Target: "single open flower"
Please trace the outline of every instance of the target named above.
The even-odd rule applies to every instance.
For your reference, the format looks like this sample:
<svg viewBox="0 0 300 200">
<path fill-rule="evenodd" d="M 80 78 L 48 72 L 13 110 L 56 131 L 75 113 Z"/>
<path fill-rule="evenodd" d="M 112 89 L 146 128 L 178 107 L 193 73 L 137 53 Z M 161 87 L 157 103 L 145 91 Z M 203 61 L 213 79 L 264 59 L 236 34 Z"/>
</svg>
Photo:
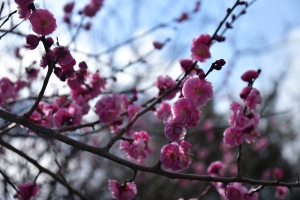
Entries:
<svg viewBox="0 0 300 200">
<path fill-rule="evenodd" d="M 29 18 L 29 20 L 32 26 L 33 31 L 38 34 L 41 35 L 48 35 L 55 31 L 56 27 L 57 27 L 56 23 L 56 19 L 55 19 L 53 14 L 49 11 L 44 9 L 35 9 Z"/>
</svg>

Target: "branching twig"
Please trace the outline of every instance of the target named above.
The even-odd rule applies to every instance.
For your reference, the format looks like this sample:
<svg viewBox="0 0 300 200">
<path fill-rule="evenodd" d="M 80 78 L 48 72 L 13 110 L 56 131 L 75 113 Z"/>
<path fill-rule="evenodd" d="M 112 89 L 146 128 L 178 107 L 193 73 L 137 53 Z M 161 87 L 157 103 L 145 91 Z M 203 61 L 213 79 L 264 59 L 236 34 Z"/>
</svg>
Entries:
<svg viewBox="0 0 300 200">
<path fill-rule="evenodd" d="M 49 170 L 43 167 L 39 164 L 38 165 L 37 161 L 30 157 L 28 155 L 21 151 L 17 149 L 8 143 L 7 143 L 1 139 L 0 140 L 0 144 L 6 148 L 14 152 L 22 157 L 39 169 L 40 171 L 49 175 L 58 182 L 63 185 L 70 191 L 75 194 L 82 199 L 88 200 L 86 199 L 80 192 L 74 189 L 66 182 L 60 178 L 60 177 Z"/>
<path fill-rule="evenodd" d="M 227 183 L 236 182 L 246 183 L 254 185 L 273 186 L 296 187 L 300 187 L 299 181 L 293 182 L 271 181 L 259 180 L 242 177 L 214 177 L 206 175 L 182 174 L 174 173 L 166 171 L 156 167 L 157 166 L 150 167 L 139 165 L 126 160 L 112 154 L 108 152 L 103 148 L 98 148 L 82 143 L 58 133 L 55 130 L 46 128 L 42 126 L 36 124 L 21 117 L 0 109 L 0 117 L 24 126 L 34 131 L 39 134 L 47 136 L 79 149 L 85 151 L 95 154 L 119 164 L 127 167 L 133 170 L 155 174 L 159 175 L 173 179 L 183 179 L 204 181 L 217 182 Z M 3 143 L 0 139 L 0 142 L 4 147 Z M 34 159 L 33 161 L 35 164 L 36 162 Z M 6 143 L 5 144 L 12 146 Z"/>
</svg>

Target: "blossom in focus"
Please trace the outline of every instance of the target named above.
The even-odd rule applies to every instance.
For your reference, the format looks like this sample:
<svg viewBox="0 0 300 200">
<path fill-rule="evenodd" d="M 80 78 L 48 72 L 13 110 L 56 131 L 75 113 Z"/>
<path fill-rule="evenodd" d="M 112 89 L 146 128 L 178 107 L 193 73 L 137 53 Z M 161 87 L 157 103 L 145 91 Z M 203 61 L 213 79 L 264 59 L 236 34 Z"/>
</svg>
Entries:
<svg viewBox="0 0 300 200">
<path fill-rule="evenodd" d="M 55 19 L 53 14 L 49 11 L 45 9 L 35 9 L 32 13 L 29 18 L 30 23 L 31 23 L 33 31 L 38 34 L 41 35 L 48 35 L 55 31 L 56 27 L 57 27 L 56 23 L 56 19 Z"/>
<path fill-rule="evenodd" d="M 230 147 L 238 146 L 239 145 L 243 143 L 244 137 L 244 136 L 241 131 L 239 131 L 233 128 L 230 127 L 225 130 L 223 135 L 224 135 L 223 141 Z"/>
<path fill-rule="evenodd" d="M 207 45 L 211 38 L 211 36 L 207 34 L 202 34 L 195 38 L 193 39 L 191 47 L 191 58 L 198 61 L 203 62 L 207 61 L 205 60 L 211 57 L 210 51 L 209 50 L 210 46 Z"/>
<path fill-rule="evenodd" d="M 123 185 L 119 183 L 115 180 L 109 180 L 108 188 L 112 194 L 113 196 L 116 200 L 129 200 L 133 199 L 137 192 L 137 189 L 135 184 L 133 183 L 127 182 Z"/>
<path fill-rule="evenodd" d="M 20 193 L 19 199 L 22 200 L 28 200 L 32 198 L 30 197 L 34 197 L 38 195 L 39 188 L 37 184 L 33 183 L 25 183 L 21 185 L 18 185 L 17 187 Z"/>
<path fill-rule="evenodd" d="M 205 104 L 206 102 L 212 98 L 214 93 L 212 84 L 204 79 L 194 78 L 190 78 L 192 79 L 189 79 L 184 83 L 182 91 L 184 96 L 185 97 L 196 106 L 201 106 Z"/>
<path fill-rule="evenodd" d="M 163 165 L 167 168 L 177 171 L 187 169 L 191 162 L 191 157 L 190 152 L 192 145 L 186 141 L 182 140 L 179 145 L 177 142 L 173 142 L 164 146 L 161 150 L 161 155 L 160 160 Z"/>
<path fill-rule="evenodd" d="M 173 118 L 176 122 L 189 127 L 194 127 L 198 125 L 200 118 L 200 112 L 199 108 L 195 106 L 186 98 L 179 98 L 173 105 L 171 111 L 172 109 Z"/>
</svg>

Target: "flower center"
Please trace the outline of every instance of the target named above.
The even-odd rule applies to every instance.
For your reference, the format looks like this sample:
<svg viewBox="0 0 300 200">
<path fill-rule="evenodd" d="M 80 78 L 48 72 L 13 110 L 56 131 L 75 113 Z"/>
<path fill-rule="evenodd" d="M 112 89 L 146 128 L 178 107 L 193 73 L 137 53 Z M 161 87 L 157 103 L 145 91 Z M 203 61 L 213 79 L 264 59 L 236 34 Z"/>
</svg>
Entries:
<svg viewBox="0 0 300 200">
<path fill-rule="evenodd" d="M 46 19 L 41 19 L 40 22 L 41 26 L 45 28 L 48 27 L 48 20 Z"/>
<path fill-rule="evenodd" d="M 188 112 L 188 109 L 187 108 L 183 108 L 183 110 L 182 108 L 180 112 L 181 116 L 186 116 Z"/>
<path fill-rule="evenodd" d="M 202 89 L 200 87 L 196 87 L 194 90 L 194 93 L 198 95 L 202 95 Z"/>
<path fill-rule="evenodd" d="M 199 47 L 197 51 L 198 55 L 203 56 L 207 53 L 206 52 L 205 49 L 203 45 L 199 46 Z"/>
</svg>

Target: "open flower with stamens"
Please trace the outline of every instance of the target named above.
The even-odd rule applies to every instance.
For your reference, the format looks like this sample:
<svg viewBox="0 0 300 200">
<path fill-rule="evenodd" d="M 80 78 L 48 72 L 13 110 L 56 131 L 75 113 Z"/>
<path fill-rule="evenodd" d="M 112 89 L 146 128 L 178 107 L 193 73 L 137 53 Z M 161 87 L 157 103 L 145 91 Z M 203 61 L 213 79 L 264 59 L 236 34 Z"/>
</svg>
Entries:
<svg viewBox="0 0 300 200">
<path fill-rule="evenodd" d="M 184 96 L 185 97 L 196 106 L 201 106 L 206 103 L 206 101 L 210 100 L 213 96 L 213 88 L 212 84 L 208 81 L 204 79 L 194 78 L 190 78 L 192 79 L 189 79 L 184 83 L 182 91 Z"/>
<path fill-rule="evenodd" d="M 45 9 L 35 9 L 32 13 L 29 18 L 30 23 L 31 23 L 33 31 L 38 34 L 41 35 L 48 35 L 55 31 L 56 27 L 57 27 L 56 23 L 56 19 L 55 19 L 53 14 L 49 11 Z"/>
</svg>

